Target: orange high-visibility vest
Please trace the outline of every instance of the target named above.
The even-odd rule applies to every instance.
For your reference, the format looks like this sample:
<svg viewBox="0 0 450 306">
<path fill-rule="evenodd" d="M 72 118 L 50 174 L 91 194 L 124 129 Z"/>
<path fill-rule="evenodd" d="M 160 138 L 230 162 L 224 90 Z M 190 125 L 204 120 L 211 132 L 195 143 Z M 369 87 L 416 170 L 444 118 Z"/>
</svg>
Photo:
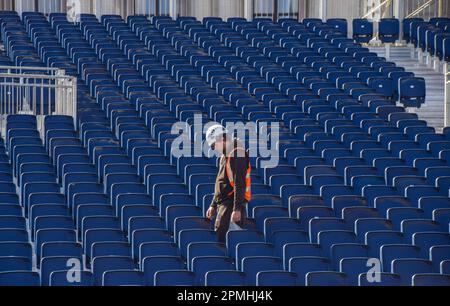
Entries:
<svg viewBox="0 0 450 306">
<path fill-rule="evenodd" d="M 235 185 L 234 178 L 232 174 L 231 161 L 231 159 L 236 151 L 239 150 L 246 151 L 242 148 L 235 148 L 229 155 L 227 159 L 226 169 L 226 173 L 229 180 L 230 184 L 233 189 L 233 191 L 228 195 L 231 196 L 234 194 L 234 189 Z M 251 165 L 250 162 L 247 169 L 245 182 L 246 184 L 245 195 L 244 197 L 247 202 L 250 202 L 252 197 L 251 188 Z"/>
</svg>

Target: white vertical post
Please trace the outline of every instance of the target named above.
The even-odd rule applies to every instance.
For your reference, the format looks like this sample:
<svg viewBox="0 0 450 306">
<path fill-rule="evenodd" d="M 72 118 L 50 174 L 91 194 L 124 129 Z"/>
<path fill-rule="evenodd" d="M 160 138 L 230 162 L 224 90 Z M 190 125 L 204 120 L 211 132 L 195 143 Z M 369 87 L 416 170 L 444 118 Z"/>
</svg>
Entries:
<svg viewBox="0 0 450 306">
<path fill-rule="evenodd" d="M 254 13 L 253 0 L 244 0 L 244 18 L 246 18 L 248 20 L 253 20 Z"/>
<path fill-rule="evenodd" d="M 418 62 L 421 64 L 425 63 L 424 62 L 424 54 L 421 48 L 418 48 Z"/>
<path fill-rule="evenodd" d="M 403 22 L 402 22 L 405 17 L 405 1 L 403 0 L 393 0 L 393 4 L 392 2 L 393 8 L 393 17 L 399 19 L 400 21 L 400 42 L 404 41 L 403 40 Z"/>
<path fill-rule="evenodd" d="M 319 0 L 319 18 L 320 18 L 324 21 L 326 21 L 327 17 L 327 7 L 328 1 L 326 0 Z"/>
<path fill-rule="evenodd" d="M 34 11 L 35 9 L 35 1 L 33 0 L 15 0 L 15 7 L 18 14 L 20 15 L 24 12 L 30 11 Z"/>
<path fill-rule="evenodd" d="M 438 0 L 438 17 L 444 17 L 444 0 Z"/>
<path fill-rule="evenodd" d="M 411 58 L 414 59 L 416 58 L 416 52 L 415 48 L 413 44 L 409 44 L 410 49 L 411 53 Z"/>
<path fill-rule="evenodd" d="M 94 8 L 95 4 L 96 3 L 92 2 L 96 0 L 80 0 L 80 12 L 82 13 L 86 13 L 91 14 L 94 12 Z"/>
<path fill-rule="evenodd" d="M 307 18 L 307 5 L 306 0 L 299 0 L 298 9 L 298 17 L 299 21 L 303 20 L 303 19 Z"/>
<path fill-rule="evenodd" d="M 179 1 L 177 0 L 170 0 L 169 3 L 169 12 L 170 16 L 174 19 L 177 19 L 179 14 Z"/>
<path fill-rule="evenodd" d="M 127 17 L 131 15 L 134 15 L 136 11 L 135 2 L 136 1 L 128 1 L 124 0 L 124 17 Z"/>
<path fill-rule="evenodd" d="M 381 18 L 381 0 L 368 0 L 367 3 L 367 10 L 368 14 L 371 13 L 367 18 L 368 19 L 376 21 L 379 21 Z M 375 8 L 379 8 L 377 9 L 375 11 Z"/>
</svg>

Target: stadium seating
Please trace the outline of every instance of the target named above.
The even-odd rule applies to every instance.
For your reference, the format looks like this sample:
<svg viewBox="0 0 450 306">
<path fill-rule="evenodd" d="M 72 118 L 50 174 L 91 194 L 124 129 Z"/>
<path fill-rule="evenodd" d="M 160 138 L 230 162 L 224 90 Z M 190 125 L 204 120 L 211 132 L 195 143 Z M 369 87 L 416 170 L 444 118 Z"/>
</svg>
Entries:
<svg viewBox="0 0 450 306">
<path fill-rule="evenodd" d="M 405 19 L 403 22 L 403 28 L 405 40 L 409 43 L 411 43 L 417 48 L 424 52 L 428 52 L 431 56 L 436 56 L 439 60 L 448 62 L 450 59 L 450 37 L 449 32 L 450 28 L 449 26 L 450 19 L 444 17 L 440 18 L 431 18 L 428 22 L 420 18 L 415 18 Z"/>
<path fill-rule="evenodd" d="M 35 118 L 24 115 L 8 115 L 5 136 L 0 149 L 0 285 L 87 286 L 115 285 L 180 286 L 190 285 L 235 286 L 447 285 L 449 269 L 449 164 L 450 133 L 437 134 L 415 115 L 404 110 L 409 107 L 419 107 L 425 102 L 426 90 L 424 80 L 402 70 L 362 46 L 374 37 L 373 22 L 359 19 L 354 21 L 354 40 L 347 38 L 348 26 L 345 20 L 279 20 L 208 19 L 132 16 L 125 20 L 118 16 L 83 16 L 78 24 L 68 22 L 64 15 L 22 14 L 10 13 L 6 19 L 1 14 L 1 38 L 6 48 L 0 55 L 0 62 L 11 65 L 61 68 L 78 79 L 78 113 L 76 123 L 70 117 L 50 115 L 45 118 L 42 134 Z M 261 160 L 251 158 L 254 200 L 249 204 L 247 229 L 230 231 L 225 244 L 218 244 L 212 223 L 204 218 L 213 193 L 217 159 L 172 156 L 170 147 L 176 138 L 171 132 L 174 122 L 183 121 L 193 130 L 195 114 L 207 121 L 230 122 L 275 122 L 280 124 L 280 165 L 273 169 L 263 167 Z M 403 21 L 404 39 L 448 61 L 450 49 L 446 35 L 437 33 L 435 46 L 427 43 L 419 29 L 429 23 L 412 19 Z M 384 44 L 399 40 L 399 20 L 382 19 L 378 36 Z M 379 281 L 369 281 L 367 264 L 370 258 L 380 259 Z M 71 282 L 66 278 L 69 262 L 80 272 L 79 281 Z M 33 254 L 38 262 L 33 266 Z"/>
<path fill-rule="evenodd" d="M 384 19 L 381 19 L 379 23 L 379 36 L 380 40 L 384 43 L 393 43 L 397 41 L 400 37 L 400 23 L 398 19 L 392 18 L 388 18 Z"/>
</svg>

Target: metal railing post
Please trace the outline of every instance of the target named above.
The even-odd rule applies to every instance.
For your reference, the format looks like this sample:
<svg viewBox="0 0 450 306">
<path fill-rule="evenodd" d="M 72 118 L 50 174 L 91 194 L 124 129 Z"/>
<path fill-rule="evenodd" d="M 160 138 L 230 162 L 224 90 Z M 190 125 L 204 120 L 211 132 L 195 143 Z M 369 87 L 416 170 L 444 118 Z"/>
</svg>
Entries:
<svg viewBox="0 0 450 306">
<path fill-rule="evenodd" d="M 250 21 L 253 19 L 254 15 L 254 5 L 253 0 L 244 0 L 244 18 L 245 18 Z"/>
<path fill-rule="evenodd" d="M 277 0 L 273 0 L 273 7 L 272 18 L 274 23 L 276 23 L 278 21 L 279 13 L 279 1 Z"/>
<path fill-rule="evenodd" d="M 155 2 L 155 10 L 154 15 L 156 16 L 160 15 L 161 11 L 160 13 L 160 0 L 154 0 Z"/>
<path fill-rule="evenodd" d="M 307 14 L 307 4 L 305 0 L 298 0 L 298 20 L 300 21 L 306 18 Z"/>
<path fill-rule="evenodd" d="M 391 5 L 392 0 L 385 0 L 378 5 L 369 10 L 367 10 L 369 11 L 360 18 L 364 19 L 368 19 L 366 18 L 373 19 L 378 19 L 373 16 L 377 15 L 380 16 L 382 19 L 382 10 L 386 7 Z"/>
<path fill-rule="evenodd" d="M 419 7 L 414 9 L 412 12 L 408 12 L 408 15 L 404 18 L 409 18 L 418 16 L 421 13 L 428 9 L 430 15 L 430 11 L 431 5 L 436 1 L 434 0 L 429 0 L 419 5 L 419 3 L 417 3 Z"/>
<path fill-rule="evenodd" d="M 76 124 L 77 100 L 77 86 L 76 77 L 69 76 L 65 75 L 65 71 L 55 68 L 29 67 L 12 67 L 8 66 L 4 67 L 0 66 L 0 125 L 6 116 L 16 114 L 31 114 L 36 116 L 40 120 L 49 115 L 68 115 L 73 117 Z"/>
<path fill-rule="evenodd" d="M 324 22 L 327 18 L 327 0 L 319 0 L 319 18 L 323 20 Z"/>
</svg>

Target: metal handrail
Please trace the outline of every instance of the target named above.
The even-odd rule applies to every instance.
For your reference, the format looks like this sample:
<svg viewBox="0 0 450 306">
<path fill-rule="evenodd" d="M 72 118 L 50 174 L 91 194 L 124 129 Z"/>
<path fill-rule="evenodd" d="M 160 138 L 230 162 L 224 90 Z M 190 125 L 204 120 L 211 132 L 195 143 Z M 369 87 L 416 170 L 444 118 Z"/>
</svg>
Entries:
<svg viewBox="0 0 450 306">
<path fill-rule="evenodd" d="M 385 6 L 391 5 L 392 1 L 393 0 L 385 0 L 377 6 L 372 9 L 360 18 L 365 19 L 377 12 L 378 10 L 381 11 L 381 9 Z"/>
<path fill-rule="evenodd" d="M 290 18 L 294 18 L 298 19 L 300 12 L 300 3 L 293 0 L 290 2 L 279 0 L 272 0 L 268 2 L 260 2 L 257 0 L 253 0 L 252 5 L 253 11 L 252 18 L 261 17 L 272 18 L 273 21 L 276 22 L 281 18 L 287 17 Z M 285 10 L 286 6 L 288 6 L 288 11 Z"/>
<path fill-rule="evenodd" d="M 64 74 L 64 70 L 60 69 L 61 68 L 43 67 L 35 67 L 15 66 L 0 66 L 0 73 L 2 73 L 1 71 L 3 70 L 7 70 L 9 74 L 10 72 L 14 70 L 15 71 L 44 71 L 51 72 L 55 73 L 52 75 L 63 74 Z M 39 74 L 39 76 L 42 76 L 42 74 Z"/>
<path fill-rule="evenodd" d="M 48 115 L 64 115 L 71 116 L 76 124 L 77 108 L 77 78 L 72 76 L 65 75 L 64 70 L 56 68 L 41 67 L 7 66 L 0 66 L 0 127 L 3 127 L 3 121 L 8 115 L 19 114 L 30 114 L 42 118 Z M 42 120 L 39 130 L 43 131 Z"/>
<path fill-rule="evenodd" d="M 435 0 L 429 0 L 414 11 L 408 15 L 407 14 L 406 18 L 410 18 L 416 16 L 430 6 L 435 3 Z"/>
</svg>

